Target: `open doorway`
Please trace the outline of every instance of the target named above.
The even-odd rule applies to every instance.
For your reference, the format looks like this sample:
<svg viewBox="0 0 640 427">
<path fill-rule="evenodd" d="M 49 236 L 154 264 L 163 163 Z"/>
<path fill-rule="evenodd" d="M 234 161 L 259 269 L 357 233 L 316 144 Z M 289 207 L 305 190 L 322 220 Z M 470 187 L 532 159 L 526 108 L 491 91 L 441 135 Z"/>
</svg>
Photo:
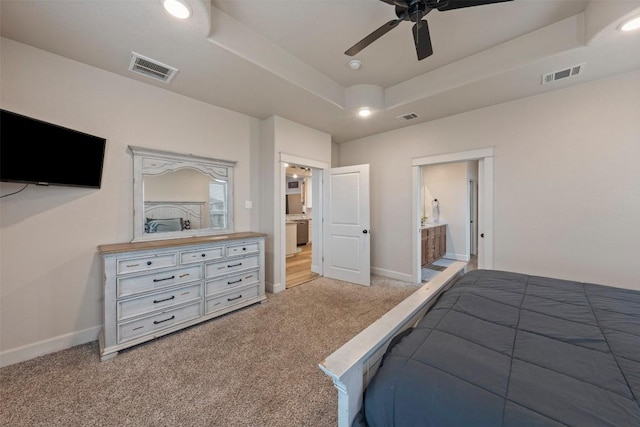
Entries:
<svg viewBox="0 0 640 427">
<path fill-rule="evenodd" d="M 295 164 L 286 164 L 286 179 L 284 192 L 285 202 L 285 284 L 287 289 L 310 281 L 320 275 L 312 270 L 313 250 L 313 168 Z"/>
<path fill-rule="evenodd" d="M 421 236 L 421 276 L 422 282 L 430 281 L 454 261 L 471 262 L 471 197 L 469 193 L 469 180 L 477 178 L 477 161 L 470 161 L 421 166 L 422 180 L 421 203 L 422 207 Z"/>
<path fill-rule="evenodd" d="M 423 250 L 423 217 L 429 217 L 431 203 L 437 198 L 440 216 L 435 225 L 445 225 L 446 240 L 444 252 L 441 257 L 443 264 L 450 260 L 466 261 L 469 268 L 493 268 L 493 147 L 476 150 L 417 158 L 413 160 L 414 220 L 418 227 L 418 231 L 414 236 L 414 258 L 413 277 L 416 284 L 422 282 Z M 424 184 L 423 170 L 431 166 L 442 167 L 433 171 L 451 174 L 456 164 L 460 165 L 457 171 L 455 189 L 451 189 L 450 176 L 441 179 L 442 185 L 426 191 Z M 473 204 L 471 190 L 471 181 L 475 182 L 477 190 L 475 194 L 477 209 L 477 219 L 473 215 Z M 476 255 L 472 255 L 472 232 L 475 237 Z"/>
</svg>

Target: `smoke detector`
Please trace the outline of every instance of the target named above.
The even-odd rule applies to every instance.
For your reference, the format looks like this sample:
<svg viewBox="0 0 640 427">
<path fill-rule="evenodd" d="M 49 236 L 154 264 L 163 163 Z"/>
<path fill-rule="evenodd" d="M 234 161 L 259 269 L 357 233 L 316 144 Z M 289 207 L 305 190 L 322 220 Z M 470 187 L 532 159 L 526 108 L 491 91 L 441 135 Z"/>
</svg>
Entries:
<svg viewBox="0 0 640 427">
<path fill-rule="evenodd" d="M 147 57 L 141 55 L 135 52 L 132 52 L 129 66 L 129 70 L 148 77 L 168 83 L 173 79 L 178 71 L 178 69 L 169 66 Z"/>
<path fill-rule="evenodd" d="M 349 65 L 352 70 L 358 70 L 361 66 L 362 65 L 361 61 L 357 59 L 352 59 L 354 60 L 349 61 Z"/>
</svg>

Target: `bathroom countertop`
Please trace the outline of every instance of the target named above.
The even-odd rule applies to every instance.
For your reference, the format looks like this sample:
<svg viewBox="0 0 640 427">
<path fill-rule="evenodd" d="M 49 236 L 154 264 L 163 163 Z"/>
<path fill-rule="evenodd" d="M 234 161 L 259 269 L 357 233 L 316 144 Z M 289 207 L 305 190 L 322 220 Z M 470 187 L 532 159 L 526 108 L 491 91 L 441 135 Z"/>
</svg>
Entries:
<svg viewBox="0 0 640 427">
<path fill-rule="evenodd" d="M 447 223 L 428 223 L 426 224 L 421 226 L 421 229 L 426 229 L 435 227 L 440 226 L 447 225 Z"/>
<path fill-rule="evenodd" d="M 312 219 L 307 215 L 305 214 L 294 214 L 292 215 L 286 215 L 286 223 L 295 223 L 301 221 L 308 221 Z"/>
</svg>

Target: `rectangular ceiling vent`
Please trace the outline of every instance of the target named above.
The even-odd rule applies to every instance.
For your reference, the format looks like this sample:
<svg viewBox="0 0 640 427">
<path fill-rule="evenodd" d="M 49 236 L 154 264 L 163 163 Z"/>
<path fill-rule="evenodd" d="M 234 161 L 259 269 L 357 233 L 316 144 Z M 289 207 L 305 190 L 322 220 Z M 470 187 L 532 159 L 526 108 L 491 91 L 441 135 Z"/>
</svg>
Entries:
<svg viewBox="0 0 640 427">
<path fill-rule="evenodd" d="M 542 77 L 542 83 L 543 85 L 547 84 L 566 78 L 575 76 L 581 74 L 583 70 L 585 63 L 579 64 L 568 68 L 556 71 L 551 73 L 545 74 Z"/>
<path fill-rule="evenodd" d="M 169 83 L 178 71 L 177 69 L 161 63 L 157 61 L 141 55 L 135 52 L 132 52 L 129 70 L 164 82 Z"/>
<path fill-rule="evenodd" d="M 413 113 L 410 113 L 402 115 L 396 117 L 396 119 L 407 120 L 411 120 L 415 119 L 419 117 L 417 114 L 412 112 Z"/>
</svg>

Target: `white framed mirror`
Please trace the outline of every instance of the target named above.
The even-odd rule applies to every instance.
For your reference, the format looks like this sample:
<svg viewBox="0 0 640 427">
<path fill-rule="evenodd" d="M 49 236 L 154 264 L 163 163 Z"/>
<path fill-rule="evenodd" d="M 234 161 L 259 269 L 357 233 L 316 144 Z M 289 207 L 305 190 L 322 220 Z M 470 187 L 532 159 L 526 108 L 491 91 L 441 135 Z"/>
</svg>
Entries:
<svg viewBox="0 0 640 427">
<path fill-rule="evenodd" d="M 128 146 L 133 155 L 134 173 L 133 187 L 134 197 L 134 236 L 133 241 L 158 240 L 174 238 L 223 234 L 233 232 L 233 173 L 236 162 L 138 147 Z"/>
</svg>

